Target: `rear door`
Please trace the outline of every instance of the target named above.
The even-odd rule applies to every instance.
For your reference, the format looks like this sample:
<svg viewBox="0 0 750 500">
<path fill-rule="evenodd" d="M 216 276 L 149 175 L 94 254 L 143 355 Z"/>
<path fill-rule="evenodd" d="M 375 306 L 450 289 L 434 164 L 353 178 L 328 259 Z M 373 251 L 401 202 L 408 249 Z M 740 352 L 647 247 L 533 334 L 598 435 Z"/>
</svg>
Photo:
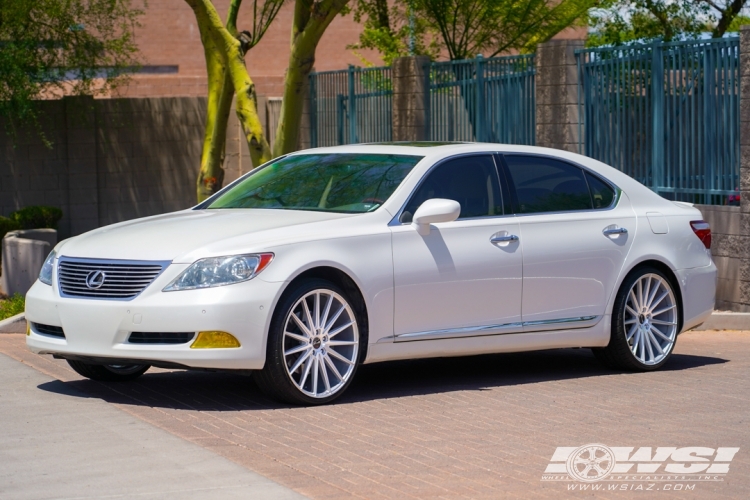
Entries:
<svg viewBox="0 0 750 500">
<path fill-rule="evenodd" d="M 601 319 L 635 235 L 635 215 L 627 199 L 621 199 L 616 188 L 597 175 L 574 164 L 550 157 L 527 154 L 507 154 L 502 156 L 504 165 L 513 193 L 515 209 L 518 216 L 520 237 L 523 253 L 523 273 L 522 318 L 525 331 L 530 331 L 589 326 Z"/>
</svg>

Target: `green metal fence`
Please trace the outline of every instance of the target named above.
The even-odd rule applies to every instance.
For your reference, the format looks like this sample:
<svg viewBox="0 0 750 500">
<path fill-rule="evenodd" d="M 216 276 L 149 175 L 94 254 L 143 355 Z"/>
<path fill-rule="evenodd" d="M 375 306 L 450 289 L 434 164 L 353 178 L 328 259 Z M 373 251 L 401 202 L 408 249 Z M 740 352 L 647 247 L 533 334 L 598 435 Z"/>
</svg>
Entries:
<svg viewBox="0 0 750 500">
<path fill-rule="evenodd" d="M 724 204 L 739 186 L 739 38 L 720 39 L 634 45 L 614 48 L 586 49 L 577 51 L 579 112 L 583 119 L 579 129 L 580 152 L 614 166 L 670 199 L 711 204 Z"/>
<path fill-rule="evenodd" d="M 310 96 L 311 147 L 318 147 L 367 142 L 391 141 L 392 103 L 391 67 L 359 68 L 351 66 L 346 70 L 311 73 L 309 78 Z"/>
<path fill-rule="evenodd" d="M 429 117 L 428 138 L 437 141 L 473 141 L 533 145 L 535 141 L 535 102 L 534 81 L 535 77 L 534 54 L 485 59 L 481 56 L 471 60 L 440 62 L 430 64 L 428 73 L 430 94 L 429 99 Z"/>
</svg>

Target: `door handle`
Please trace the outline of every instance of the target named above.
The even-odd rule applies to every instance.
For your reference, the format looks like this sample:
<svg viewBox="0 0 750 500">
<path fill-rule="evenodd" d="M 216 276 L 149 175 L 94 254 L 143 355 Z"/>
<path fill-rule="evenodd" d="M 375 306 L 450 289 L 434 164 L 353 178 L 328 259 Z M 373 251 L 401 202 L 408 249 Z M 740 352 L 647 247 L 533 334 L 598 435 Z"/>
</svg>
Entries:
<svg viewBox="0 0 750 500">
<path fill-rule="evenodd" d="M 614 226 L 609 226 L 607 227 L 602 231 L 605 236 L 618 235 L 623 234 L 627 234 L 628 232 L 626 228 L 618 227 L 620 226 L 612 225 Z"/>
<path fill-rule="evenodd" d="M 497 235 L 490 238 L 490 242 L 494 244 L 495 243 L 501 243 L 519 241 L 519 237 L 516 235 L 511 234 L 507 234 L 505 235 Z"/>
</svg>

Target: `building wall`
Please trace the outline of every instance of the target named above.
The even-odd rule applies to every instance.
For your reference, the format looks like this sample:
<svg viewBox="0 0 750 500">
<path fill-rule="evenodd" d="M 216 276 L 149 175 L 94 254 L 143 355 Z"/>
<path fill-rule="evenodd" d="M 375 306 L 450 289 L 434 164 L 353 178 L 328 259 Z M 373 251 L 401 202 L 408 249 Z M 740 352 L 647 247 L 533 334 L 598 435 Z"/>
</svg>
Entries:
<svg viewBox="0 0 750 500">
<path fill-rule="evenodd" d="M 205 96 L 207 91 L 204 54 L 194 13 L 184 0 L 152 0 L 147 3 L 146 11 L 136 35 L 144 65 L 154 71 L 172 71 L 167 68 L 177 66 L 177 73 L 136 75 L 129 86 L 120 90 L 119 95 L 124 97 Z M 294 2 L 290 1 L 285 4 L 259 44 L 248 52 L 246 59 L 249 72 L 256 85 L 258 94 L 274 97 L 282 96 L 283 82 L 290 49 L 290 33 L 293 14 Z M 348 64 L 363 65 L 363 60 L 345 47 L 358 41 L 361 26 L 354 21 L 352 15 L 335 17 L 323 36 L 316 51 L 315 70 L 322 71 L 345 68 Z M 238 30 L 250 30 L 252 25 L 252 3 L 248 2 L 239 10 Z M 226 16 L 229 0 L 214 0 L 213 2 L 222 18 Z M 362 55 L 366 60 L 376 64 L 381 64 L 379 57 L 373 51 L 362 51 Z"/>
<path fill-rule="evenodd" d="M 62 239 L 100 226 L 125 220 L 188 208 L 196 203 L 196 180 L 202 144 L 206 99 L 197 97 L 93 100 L 89 98 L 68 98 L 40 103 L 43 128 L 47 144 L 35 130 L 22 131 L 15 139 L 4 133 L 0 137 L 0 214 L 7 215 L 14 210 L 31 205 L 49 205 L 62 208 L 64 215 L 59 227 Z M 251 168 L 246 146 L 236 119 L 232 114 L 228 133 L 225 183 L 230 182 Z"/>
</svg>

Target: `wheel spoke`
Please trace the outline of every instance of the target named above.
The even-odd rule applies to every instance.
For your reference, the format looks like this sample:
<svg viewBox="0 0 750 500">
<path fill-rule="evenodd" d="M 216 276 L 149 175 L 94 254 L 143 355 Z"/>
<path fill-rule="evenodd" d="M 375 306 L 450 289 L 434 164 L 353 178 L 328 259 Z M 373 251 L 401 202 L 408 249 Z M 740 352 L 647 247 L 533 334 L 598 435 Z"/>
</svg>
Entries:
<svg viewBox="0 0 750 500">
<path fill-rule="evenodd" d="M 329 341 L 327 345 L 330 346 L 343 346 L 354 345 L 358 343 L 359 342 L 353 341 Z"/>
<path fill-rule="evenodd" d="M 643 306 L 643 280 L 638 280 L 637 285 L 638 309 L 640 310 Z"/>
<path fill-rule="evenodd" d="M 651 276 L 647 276 L 646 279 L 647 279 L 645 288 L 643 291 L 642 307 L 645 307 L 648 301 L 648 298 L 650 294 L 651 287 L 651 283 L 652 281 Z"/>
<path fill-rule="evenodd" d="M 625 320 L 624 323 L 625 325 L 634 324 L 632 323 L 637 323 L 637 319 L 635 318 L 631 318 L 633 319 Z"/>
<path fill-rule="evenodd" d="M 333 300 L 333 295 L 329 293 L 327 302 L 326 303 L 325 309 L 324 309 L 320 324 L 322 325 L 326 325 L 326 324 Z"/>
<path fill-rule="evenodd" d="M 330 392 L 331 388 L 325 364 L 323 361 L 323 357 L 324 356 L 320 355 L 318 364 L 326 390 L 326 393 Z"/>
<path fill-rule="evenodd" d="M 301 344 L 289 350 L 284 352 L 284 356 L 289 356 L 299 352 L 301 352 L 305 350 L 312 349 L 311 345 L 307 343 L 303 344 Z"/>
<path fill-rule="evenodd" d="M 331 370 L 336 376 L 339 380 L 339 381 L 343 381 L 343 377 L 338 370 L 328 355 L 328 353 L 327 352 L 324 356 L 324 360 Z"/>
<path fill-rule="evenodd" d="M 629 341 L 631 340 L 634 334 L 638 329 L 638 325 L 633 325 L 630 330 L 626 336 L 626 340 Z"/>
<path fill-rule="evenodd" d="M 315 329 L 319 329 L 320 327 L 320 293 L 318 292 L 317 291 L 314 297 L 314 313 Z"/>
<path fill-rule="evenodd" d="M 658 351 L 659 355 L 663 355 L 664 351 L 653 333 L 653 326 L 650 331 L 648 333 L 649 338 L 656 349 Z"/>
<path fill-rule="evenodd" d="M 328 335 L 329 339 L 332 338 L 348 328 L 354 324 L 354 321 L 350 321 L 345 324 L 339 327 L 335 330 L 329 333 Z"/>
<path fill-rule="evenodd" d="M 659 297 L 659 298 L 654 301 L 648 306 L 650 311 L 653 311 L 655 307 L 659 305 L 669 294 L 669 290 L 665 290 Z"/>
<path fill-rule="evenodd" d="M 654 355 L 651 343 L 650 335 L 648 331 L 644 331 L 644 342 L 646 350 L 646 354 L 647 354 L 650 362 L 654 362 Z"/>
<path fill-rule="evenodd" d="M 298 358 L 294 365 L 289 369 L 289 373 L 292 374 L 296 372 L 299 368 L 312 354 L 312 349 L 310 349 Z"/>
<path fill-rule="evenodd" d="M 667 325 L 675 325 L 678 323 L 674 322 L 671 322 L 654 319 L 652 319 L 651 322 L 652 324 Z"/>
<path fill-rule="evenodd" d="M 285 335 L 290 337 L 301 342 L 308 343 L 309 343 L 309 337 L 302 336 L 288 331 L 283 332 Z"/>
<path fill-rule="evenodd" d="M 670 343 L 672 342 L 672 339 L 671 339 L 659 330 L 656 328 L 652 326 L 651 330 L 657 335 L 659 336 L 666 341 Z"/>
<path fill-rule="evenodd" d="M 305 314 L 309 327 L 311 334 L 314 332 L 316 327 L 313 323 L 313 321 L 309 307 L 306 299 L 302 301 L 303 307 Z"/>
<path fill-rule="evenodd" d="M 309 337 L 311 336 L 311 332 L 308 328 L 296 315 L 296 314 L 292 313 L 290 316 L 301 330 L 304 333 Z"/>
<path fill-rule="evenodd" d="M 324 328 L 324 333 L 328 332 L 335 322 L 341 315 L 344 311 L 345 310 L 345 306 L 346 305 L 342 304 L 338 311 L 335 313 L 333 317 Z"/>
<path fill-rule="evenodd" d="M 327 352 L 330 355 L 351 366 L 353 367 L 354 363 L 353 361 L 348 359 L 333 349 L 328 349 Z"/>
<path fill-rule="evenodd" d="M 650 310 L 652 309 L 652 303 L 654 299 L 660 288 L 660 283 L 657 283 L 657 284 L 653 289 L 650 294 L 645 305 L 646 308 Z"/>
<path fill-rule="evenodd" d="M 657 312 L 652 313 L 652 316 L 658 316 L 664 313 L 673 309 L 677 306 L 673 305 L 671 306 L 670 306 L 660 310 Z"/>
<path fill-rule="evenodd" d="M 313 359 L 309 359 L 305 366 L 304 372 L 300 381 L 299 386 L 300 388 L 304 388 L 305 383 L 308 377 L 311 370 L 311 368 L 313 364 Z"/>
<path fill-rule="evenodd" d="M 628 305 L 626 305 L 626 311 L 633 315 L 636 319 L 637 318 L 639 314 L 632 308 Z"/>
<path fill-rule="evenodd" d="M 640 306 L 636 297 L 633 289 L 631 289 L 629 293 L 629 301 L 632 305 L 632 306 L 636 308 L 640 308 Z M 635 313 L 637 317 L 637 315 L 639 313 Z"/>
<path fill-rule="evenodd" d="M 312 392 L 316 397 L 318 393 L 317 389 L 318 387 L 318 369 L 319 361 L 317 355 L 313 358 L 312 379 Z"/>
</svg>

